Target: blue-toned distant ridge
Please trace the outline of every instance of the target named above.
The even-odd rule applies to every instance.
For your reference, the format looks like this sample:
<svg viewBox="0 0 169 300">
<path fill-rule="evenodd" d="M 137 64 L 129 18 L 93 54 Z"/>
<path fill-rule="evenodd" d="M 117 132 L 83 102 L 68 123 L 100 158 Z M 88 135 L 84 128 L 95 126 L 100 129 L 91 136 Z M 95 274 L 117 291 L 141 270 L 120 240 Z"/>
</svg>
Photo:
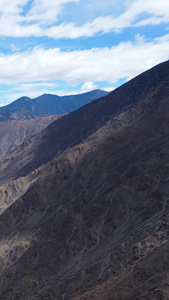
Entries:
<svg viewBox="0 0 169 300">
<path fill-rule="evenodd" d="M 22 97 L 13 102 L 6 106 L 0 107 L 0 122 L 4 121 L 22 119 L 33 119 L 39 117 L 43 117 L 53 115 L 57 115 L 67 113 L 69 113 L 90 102 L 101 97 L 106 96 L 108 92 L 98 89 L 86 93 L 74 95 L 62 96 L 53 95 L 49 94 L 45 94 L 33 99 L 26 97 Z"/>
</svg>

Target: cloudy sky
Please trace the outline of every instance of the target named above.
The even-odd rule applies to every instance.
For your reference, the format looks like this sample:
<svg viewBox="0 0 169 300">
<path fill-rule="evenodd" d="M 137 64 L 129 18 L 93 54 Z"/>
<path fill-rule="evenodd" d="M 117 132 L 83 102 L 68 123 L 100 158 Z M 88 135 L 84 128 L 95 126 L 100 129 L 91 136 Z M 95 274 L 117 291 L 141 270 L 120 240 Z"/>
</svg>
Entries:
<svg viewBox="0 0 169 300">
<path fill-rule="evenodd" d="M 44 93 L 49 93 L 61 95 L 84 92 L 97 88 L 112 90 L 128 80 L 155 65 L 169 58 L 169 0 L 71 0 L 0 0 L 0 106 L 4 105 L 22 96 L 35 97 Z"/>
</svg>

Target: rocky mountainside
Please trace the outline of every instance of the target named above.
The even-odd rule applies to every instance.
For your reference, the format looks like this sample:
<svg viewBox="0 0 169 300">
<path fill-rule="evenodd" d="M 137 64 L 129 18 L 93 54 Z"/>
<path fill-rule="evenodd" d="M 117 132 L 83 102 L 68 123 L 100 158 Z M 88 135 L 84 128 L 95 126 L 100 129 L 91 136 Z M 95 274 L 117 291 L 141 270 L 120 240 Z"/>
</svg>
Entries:
<svg viewBox="0 0 169 300">
<path fill-rule="evenodd" d="M 36 134 L 41 131 L 51 123 L 63 115 L 59 115 L 55 116 L 44 117 L 28 120 L 13 120 L 4 122 L 0 122 L 0 160 L 4 156 L 9 153 L 24 142 L 26 141 Z"/>
<path fill-rule="evenodd" d="M 140 75 L 104 98 L 97 100 L 54 122 L 43 131 L 19 147 L 1 161 L 0 168 L 1 175 L 0 200 L 0 299 L 7 300 L 21 299 L 42 300 L 54 299 L 61 300 L 142 300 L 169 299 L 169 191 L 169 60 Z"/>
<path fill-rule="evenodd" d="M 22 97 L 6 106 L 0 108 L 0 122 L 5 121 L 23 119 L 31 119 L 39 117 L 43 117 L 62 114 L 69 113 L 90 102 L 101 97 L 106 96 L 108 92 L 99 89 L 89 92 L 85 93 L 76 95 L 64 96 L 60 96 L 48 94 L 45 94 L 34 99 L 31 99 L 27 97 Z"/>
</svg>

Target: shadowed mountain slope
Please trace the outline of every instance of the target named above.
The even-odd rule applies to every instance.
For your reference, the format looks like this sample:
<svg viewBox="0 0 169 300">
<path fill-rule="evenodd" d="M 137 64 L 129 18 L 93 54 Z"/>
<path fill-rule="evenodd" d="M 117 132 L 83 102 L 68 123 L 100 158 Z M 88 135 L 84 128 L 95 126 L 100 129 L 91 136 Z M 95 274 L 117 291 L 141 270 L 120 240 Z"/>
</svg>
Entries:
<svg viewBox="0 0 169 300">
<path fill-rule="evenodd" d="M 0 160 L 4 156 L 9 153 L 22 143 L 29 139 L 36 134 L 41 131 L 51 123 L 63 115 L 58 115 L 56 116 L 52 116 L 39 118 L 28 120 L 15 120 L 4 122 L 0 122 Z"/>
<path fill-rule="evenodd" d="M 50 125 L 41 133 L 24 144 L 1 162 L 2 181 L 6 184 L 0 187 L 0 299 L 5 300 L 27 299 L 32 300 L 62 299 L 67 300 L 152 300 L 169 299 L 169 200 L 169 87 L 168 61 L 137 77 L 105 98 L 93 102 L 75 112 L 63 117 Z M 9 182 L 10 177 L 18 179 Z M 8 169 L 12 175 L 6 174 Z M 25 176 L 20 178 L 19 172 Z M 35 169 L 36 161 L 39 168 Z M 44 154 L 39 159 L 40 153 Z"/>
<path fill-rule="evenodd" d="M 22 97 L 15 101 L 10 104 L 0 108 L 0 122 L 5 121 L 11 120 L 26 119 L 33 119 L 39 117 L 43 117 L 52 115 L 56 115 L 63 114 L 71 112 L 88 103 L 92 101 L 108 94 L 108 92 L 98 89 L 99 90 L 94 90 L 90 92 L 85 93 L 76 95 L 64 96 L 60 96 L 48 94 L 45 94 L 34 99 L 31 99 L 27 97 Z"/>
<path fill-rule="evenodd" d="M 152 110 L 155 103 L 164 98 L 168 95 L 169 69 L 169 60 L 167 62 L 159 65 L 138 76 L 124 85 L 114 91 L 107 96 L 94 101 L 54 122 L 38 135 L 31 139 L 13 152 L 1 162 L 0 172 L 0 182 L 6 182 L 3 180 L 10 180 L 26 174 L 43 164 L 46 163 L 58 154 L 66 149 L 78 144 L 100 128 L 122 111 L 126 110 L 135 105 L 138 117 L 142 118 L 148 114 L 148 112 Z M 131 117 L 129 113 L 126 122 L 127 124 L 131 122 L 130 118 L 135 118 L 135 116 Z"/>
</svg>

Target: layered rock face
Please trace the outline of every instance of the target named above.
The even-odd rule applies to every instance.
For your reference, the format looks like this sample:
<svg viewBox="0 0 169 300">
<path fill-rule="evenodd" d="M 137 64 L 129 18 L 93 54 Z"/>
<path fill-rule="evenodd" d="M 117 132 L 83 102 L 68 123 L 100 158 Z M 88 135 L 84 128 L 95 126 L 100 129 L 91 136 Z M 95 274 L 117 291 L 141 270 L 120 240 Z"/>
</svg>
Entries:
<svg viewBox="0 0 169 300">
<path fill-rule="evenodd" d="M 63 116 L 64 115 L 55 115 L 57 116 L 52 116 L 33 119 L 27 120 L 15 120 L 3 122 L 0 122 L 0 159 L 2 159 L 5 155 L 9 153 L 13 150 L 36 134 L 43 130 L 45 128 L 51 123 L 57 119 Z"/>
<path fill-rule="evenodd" d="M 46 300 L 50 299 L 93 300 L 169 299 L 169 220 L 169 143 L 168 139 L 169 129 L 169 62 L 165 62 L 140 75 L 104 98 L 99 99 L 56 121 L 1 160 L 0 169 L 0 242 L 0 299 L 17 299 Z"/>
</svg>

